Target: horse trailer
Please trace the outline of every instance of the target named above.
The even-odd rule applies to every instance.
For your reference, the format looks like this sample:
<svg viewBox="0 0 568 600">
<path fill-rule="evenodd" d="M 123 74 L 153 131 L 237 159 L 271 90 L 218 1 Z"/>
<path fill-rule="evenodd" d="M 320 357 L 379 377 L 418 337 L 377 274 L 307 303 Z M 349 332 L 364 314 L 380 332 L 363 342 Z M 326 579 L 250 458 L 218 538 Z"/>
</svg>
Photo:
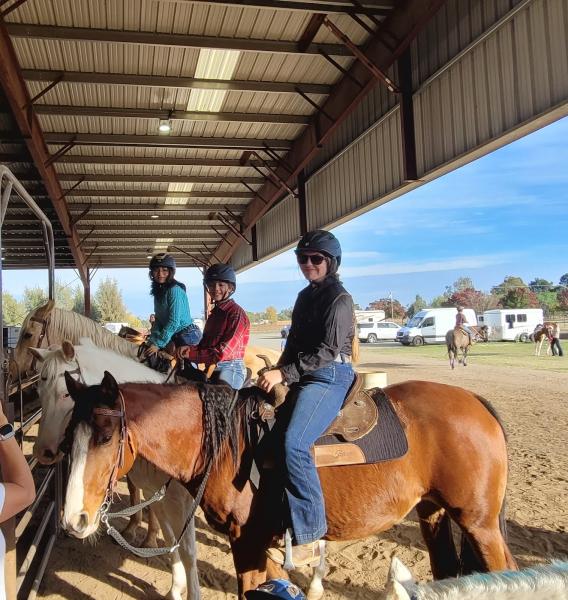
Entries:
<svg viewBox="0 0 568 600">
<path fill-rule="evenodd" d="M 506 309 L 496 309 L 488 310 L 483 313 L 483 324 L 488 326 L 488 336 L 490 341 L 520 341 L 524 342 L 529 341 L 529 337 L 534 331 L 537 325 L 542 324 L 544 320 L 543 310 L 539 308 L 525 308 L 513 309 L 510 308 Z"/>
<path fill-rule="evenodd" d="M 411 345 L 418 346 L 424 344 L 445 343 L 447 332 L 455 327 L 457 308 L 426 308 L 416 313 L 404 327 L 400 328 L 397 334 L 396 341 L 406 345 Z M 467 324 L 477 326 L 477 320 L 474 309 L 465 308 L 464 313 L 467 319 Z"/>
</svg>

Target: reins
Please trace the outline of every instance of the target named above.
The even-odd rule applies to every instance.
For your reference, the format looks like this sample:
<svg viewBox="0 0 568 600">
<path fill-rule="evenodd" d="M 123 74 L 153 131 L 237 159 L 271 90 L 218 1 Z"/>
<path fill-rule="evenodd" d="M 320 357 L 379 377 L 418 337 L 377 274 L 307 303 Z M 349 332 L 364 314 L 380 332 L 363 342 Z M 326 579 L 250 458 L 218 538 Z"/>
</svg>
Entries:
<svg viewBox="0 0 568 600">
<path fill-rule="evenodd" d="M 177 551 L 190 523 L 194 517 L 204 493 L 212 468 L 214 460 L 213 456 L 208 462 L 203 473 L 202 479 L 181 532 L 172 546 L 161 548 L 139 548 L 131 545 L 109 521 L 117 518 L 130 516 L 145 507 L 164 498 L 168 488 L 173 479 L 171 478 L 146 501 L 114 513 L 109 512 L 117 481 L 117 477 L 120 470 L 124 465 L 124 452 L 128 437 L 127 422 L 123 393 L 119 389 L 120 406 L 119 410 L 103 408 L 95 408 L 93 412 L 98 415 L 120 418 L 120 432 L 119 447 L 116 461 L 111 474 L 104 501 L 99 510 L 101 521 L 106 526 L 106 532 L 121 546 L 139 557 L 144 558 L 170 554 Z M 229 415 L 233 412 L 238 396 L 238 390 L 235 390 L 233 397 L 229 405 Z"/>
</svg>

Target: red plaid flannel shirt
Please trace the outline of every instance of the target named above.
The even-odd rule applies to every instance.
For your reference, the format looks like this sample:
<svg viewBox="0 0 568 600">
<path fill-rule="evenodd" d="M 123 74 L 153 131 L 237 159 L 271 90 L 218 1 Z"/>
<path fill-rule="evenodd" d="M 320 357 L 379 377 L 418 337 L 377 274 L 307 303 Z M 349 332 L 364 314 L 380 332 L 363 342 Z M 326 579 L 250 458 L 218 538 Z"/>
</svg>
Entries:
<svg viewBox="0 0 568 600">
<path fill-rule="evenodd" d="M 219 305 L 215 306 L 206 322 L 203 333 L 203 337 L 198 345 L 184 347 L 181 352 L 184 358 L 195 363 L 203 363 L 207 366 L 223 361 L 239 359 L 243 359 L 246 347 L 249 341 L 250 323 L 245 311 L 231 299 Z"/>
</svg>

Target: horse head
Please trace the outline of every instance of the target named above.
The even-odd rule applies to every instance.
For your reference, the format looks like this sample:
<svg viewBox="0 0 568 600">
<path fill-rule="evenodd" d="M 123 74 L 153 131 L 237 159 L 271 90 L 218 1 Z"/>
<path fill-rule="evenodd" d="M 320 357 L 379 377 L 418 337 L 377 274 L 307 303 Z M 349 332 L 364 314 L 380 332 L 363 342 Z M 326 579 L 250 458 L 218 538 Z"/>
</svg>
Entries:
<svg viewBox="0 0 568 600">
<path fill-rule="evenodd" d="M 29 352 L 40 362 L 40 377 L 37 389 L 42 408 L 42 418 L 39 423 L 38 436 L 34 445 L 33 454 L 41 464 L 49 465 L 59 461 L 63 456 L 59 449 L 65 429 L 70 419 L 73 403 L 67 391 L 64 379 L 64 372 L 72 370 L 76 372 L 79 368 L 76 358 L 76 349 L 69 341 L 65 340 L 61 347 L 51 347 L 50 349 L 30 348 Z"/>
<path fill-rule="evenodd" d="M 49 324 L 49 318 L 53 310 L 55 304 L 54 300 L 48 300 L 46 304 L 39 307 L 30 312 L 25 318 L 22 324 L 17 344 L 14 350 L 14 361 L 10 363 L 10 368 L 9 372 L 12 380 L 17 380 L 19 376 L 25 377 L 28 372 L 32 370 L 32 365 L 34 361 L 34 356 L 27 351 L 31 348 L 46 346 L 48 345 L 47 329 Z"/>
<path fill-rule="evenodd" d="M 101 384 L 89 387 L 75 379 L 66 371 L 64 377 L 68 392 L 74 404 L 71 419 L 66 431 L 63 446 L 64 450 L 71 449 L 70 471 L 62 521 L 63 528 L 73 536 L 82 539 L 94 533 L 98 528 L 101 517 L 101 508 L 104 502 L 110 499 L 116 481 L 130 470 L 135 458 L 135 450 L 126 438 L 125 416 L 118 385 L 110 373 L 106 372 Z"/>
</svg>

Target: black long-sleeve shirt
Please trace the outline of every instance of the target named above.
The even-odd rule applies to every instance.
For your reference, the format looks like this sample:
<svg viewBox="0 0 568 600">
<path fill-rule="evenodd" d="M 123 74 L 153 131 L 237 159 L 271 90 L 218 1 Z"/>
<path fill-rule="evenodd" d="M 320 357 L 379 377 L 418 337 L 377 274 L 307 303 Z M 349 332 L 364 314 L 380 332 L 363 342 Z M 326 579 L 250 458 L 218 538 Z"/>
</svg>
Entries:
<svg viewBox="0 0 568 600">
<path fill-rule="evenodd" d="M 352 298 L 335 276 L 329 276 L 319 283 L 312 283 L 300 292 L 293 309 L 292 323 L 284 351 L 279 361 L 279 366 L 285 382 L 289 384 L 299 380 L 302 375 L 331 364 L 339 354 L 352 356 L 352 339 L 355 334 L 354 323 L 354 307 Z"/>
</svg>

